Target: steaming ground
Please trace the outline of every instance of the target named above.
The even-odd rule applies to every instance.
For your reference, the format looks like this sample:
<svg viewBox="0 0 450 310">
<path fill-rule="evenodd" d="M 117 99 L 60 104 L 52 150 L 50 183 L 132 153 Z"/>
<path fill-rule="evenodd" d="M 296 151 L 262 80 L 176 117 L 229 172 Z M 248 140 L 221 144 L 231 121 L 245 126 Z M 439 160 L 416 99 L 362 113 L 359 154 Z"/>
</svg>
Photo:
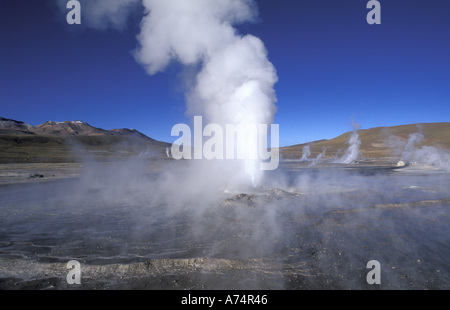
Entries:
<svg viewBox="0 0 450 310">
<path fill-rule="evenodd" d="M 282 162 L 278 170 L 266 174 L 259 188 L 216 184 L 214 175 L 196 179 L 195 169 L 182 161 L 165 161 L 157 162 L 132 161 L 116 163 L 98 163 L 94 165 L 2 165 L 0 172 L 0 288 L 5 289 L 332 289 L 450 289 L 450 224 L 450 173 L 423 166 L 394 167 L 377 165 L 318 164 L 312 167 L 309 162 Z M 70 285 L 66 283 L 67 262 L 74 259 L 81 263 L 81 285 Z M 381 285 L 368 285 L 366 263 L 377 259 L 381 265 Z"/>
</svg>

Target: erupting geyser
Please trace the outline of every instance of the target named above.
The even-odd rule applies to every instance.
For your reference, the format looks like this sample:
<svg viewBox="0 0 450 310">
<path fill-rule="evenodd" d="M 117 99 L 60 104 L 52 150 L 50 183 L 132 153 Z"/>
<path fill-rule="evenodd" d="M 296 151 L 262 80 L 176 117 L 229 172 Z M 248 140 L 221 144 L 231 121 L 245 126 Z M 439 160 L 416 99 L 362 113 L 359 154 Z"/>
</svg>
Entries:
<svg viewBox="0 0 450 310">
<path fill-rule="evenodd" d="M 276 70 L 267 57 L 267 52 L 261 40 L 251 35 L 239 35 L 233 25 L 254 20 L 256 13 L 255 3 L 251 0 L 222 0 L 218 1 L 204 0 L 176 0 L 170 1 L 144 0 L 143 4 L 147 12 L 142 22 L 141 31 L 138 37 L 141 46 L 135 52 L 136 60 L 142 64 L 150 75 L 163 71 L 173 59 L 186 66 L 196 66 L 200 68 L 195 76 L 193 86 L 186 92 L 187 114 L 191 117 L 199 115 L 203 116 L 204 122 L 217 124 L 224 128 L 228 125 L 271 125 L 276 111 L 276 95 L 273 87 L 277 80 Z M 238 173 L 242 172 L 244 177 L 256 186 L 261 175 L 259 164 L 260 158 L 239 162 L 217 161 L 219 165 L 238 165 L 234 170 Z M 247 143 L 251 137 L 247 135 L 247 139 L 238 139 L 235 148 L 244 147 L 250 154 L 257 143 Z"/>
<path fill-rule="evenodd" d="M 267 57 L 267 51 L 262 41 L 253 35 L 241 35 L 234 26 L 256 20 L 258 12 L 255 0 L 88 0 L 79 0 L 84 11 L 82 25 L 99 30 L 104 30 L 110 27 L 119 30 L 126 27 L 128 16 L 140 8 L 144 7 L 144 14 L 137 37 L 139 44 L 134 53 L 136 61 L 142 65 L 150 76 L 164 71 L 169 64 L 176 62 L 184 66 L 190 77 L 186 90 L 187 115 L 192 121 L 195 116 L 202 116 L 204 124 L 219 124 L 225 132 L 226 125 L 243 126 L 265 125 L 268 129 L 273 122 L 276 111 L 274 86 L 278 78 L 274 67 Z M 215 173 L 218 177 L 224 169 L 242 175 L 239 180 L 257 185 L 261 176 L 260 165 L 264 158 L 250 159 L 238 161 L 220 160 L 215 167 L 219 170 L 215 172 L 209 168 L 207 173 Z M 244 139 L 238 139 L 234 151 L 245 148 L 247 154 L 253 154 L 268 146 L 269 129 L 262 137 L 254 137 L 250 131 Z M 57 0 L 62 10 L 66 11 L 67 0 Z"/>
</svg>

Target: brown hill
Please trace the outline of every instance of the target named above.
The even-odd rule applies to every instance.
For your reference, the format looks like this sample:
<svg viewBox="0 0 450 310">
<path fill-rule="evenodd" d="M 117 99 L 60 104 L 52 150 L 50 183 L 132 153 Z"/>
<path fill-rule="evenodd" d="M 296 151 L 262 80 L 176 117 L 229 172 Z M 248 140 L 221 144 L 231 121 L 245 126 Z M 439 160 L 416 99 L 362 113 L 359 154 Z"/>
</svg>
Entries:
<svg viewBox="0 0 450 310">
<path fill-rule="evenodd" d="M 28 163 L 77 162 L 89 160 L 114 160 L 136 156 L 148 158 L 164 158 L 169 144 L 152 139 L 136 130 L 130 129 L 120 129 L 106 130 L 94 127 L 84 122 L 76 121 L 55 122 L 51 121 L 33 127 L 20 121 L 0 118 L 0 163 Z"/>
<path fill-rule="evenodd" d="M 79 135 L 89 136 L 100 135 L 112 135 L 112 133 L 106 130 L 98 128 L 92 126 L 87 123 L 79 121 L 71 121 L 59 122 L 49 121 L 39 125 L 37 125 L 30 130 L 36 134 L 45 135 L 56 135 L 60 136 Z"/>
<path fill-rule="evenodd" d="M 386 127 L 379 127 L 368 129 L 358 131 L 360 142 L 360 153 L 362 158 L 371 159 L 387 159 L 398 156 L 404 148 L 411 134 L 420 133 L 424 136 L 421 142 L 416 145 L 418 147 L 425 146 L 432 146 L 437 148 L 450 150 L 450 123 L 423 123 Z M 351 131 L 329 140 L 324 140 L 285 147 L 281 148 L 281 153 L 284 159 L 302 159 L 303 149 L 306 145 L 310 146 L 310 154 L 309 158 L 314 158 L 325 151 L 325 157 L 329 158 L 342 156 L 349 147 L 348 142 L 353 131 Z"/>
</svg>

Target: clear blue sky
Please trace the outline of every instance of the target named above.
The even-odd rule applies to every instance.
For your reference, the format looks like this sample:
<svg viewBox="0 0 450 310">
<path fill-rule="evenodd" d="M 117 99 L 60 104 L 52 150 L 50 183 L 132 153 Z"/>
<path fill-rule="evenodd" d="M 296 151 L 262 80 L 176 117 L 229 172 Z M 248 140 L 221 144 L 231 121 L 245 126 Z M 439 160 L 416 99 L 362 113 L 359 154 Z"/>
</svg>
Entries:
<svg viewBox="0 0 450 310">
<path fill-rule="evenodd" d="M 350 130 L 353 118 L 363 128 L 425 122 L 450 122 L 450 0 L 381 0 L 381 25 L 368 25 L 366 21 L 366 0 L 258 0 L 260 22 L 238 26 L 242 34 L 252 34 L 260 38 L 265 44 L 279 77 L 276 87 L 278 112 L 274 122 L 280 125 L 280 144 L 287 145 L 331 138 Z M 52 0 L 1 0 L 0 5 L 0 116 L 38 125 L 46 121 L 82 120 L 101 128 L 134 128 L 155 139 L 171 142 L 177 139 L 170 136 L 172 126 L 180 122 L 186 122 L 184 97 L 179 68 L 172 66 L 165 72 L 150 77 L 135 60 L 131 53 L 137 46 L 136 36 L 139 32 L 140 12 L 133 14 L 126 29 L 101 31 L 66 25 L 66 14 L 61 13 Z"/>
</svg>

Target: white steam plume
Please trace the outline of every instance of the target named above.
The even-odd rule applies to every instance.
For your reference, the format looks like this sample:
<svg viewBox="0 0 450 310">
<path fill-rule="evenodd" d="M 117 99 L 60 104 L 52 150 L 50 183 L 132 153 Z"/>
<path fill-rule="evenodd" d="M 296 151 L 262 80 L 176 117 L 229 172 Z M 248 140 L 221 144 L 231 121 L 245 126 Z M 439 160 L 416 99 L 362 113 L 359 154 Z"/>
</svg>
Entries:
<svg viewBox="0 0 450 310">
<path fill-rule="evenodd" d="M 416 149 L 416 145 L 421 143 L 423 141 L 424 137 L 421 131 L 416 133 L 414 133 L 410 134 L 407 142 L 402 153 L 402 159 L 408 162 L 414 160 Z"/>
<path fill-rule="evenodd" d="M 429 165 L 446 171 L 450 171 L 450 154 L 444 150 L 431 146 L 426 146 L 418 147 L 418 145 L 423 142 L 424 138 L 423 132 L 419 131 L 419 132 L 410 134 L 402 153 L 402 160 L 407 163 L 410 162 L 416 162 L 422 164 Z"/>
<path fill-rule="evenodd" d="M 356 160 L 357 160 L 360 155 L 359 148 L 360 150 L 361 141 L 359 137 L 359 132 L 360 126 L 358 123 L 354 123 L 353 126 L 354 130 L 351 134 L 349 141 L 348 140 L 349 147 L 344 155 L 339 159 L 338 163 L 348 164 L 352 163 Z"/>
<path fill-rule="evenodd" d="M 306 144 L 303 148 L 301 161 L 307 161 L 309 156 L 311 155 L 311 151 L 309 143 L 307 146 Z"/>
<path fill-rule="evenodd" d="M 201 67 L 191 89 L 186 94 L 188 116 L 202 115 L 207 123 L 220 124 L 224 129 L 226 124 L 243 125 L 265 124 L 270 125 L 276 112 L 276 97 L 273 87 L 278 79 L 274 68 L 267 58 L 267 52 L 261 40 L 251 35 L 240 36 L 232 25 L 254 20 L 256 13 L 254 2 L 250 0 L 222 0 L 218 1 L 204 0 L 174 0 L 170 1 L 144 0 L 143 3 L 147 13 L 142 22 L 141 31 L 138 37 L 141 46 L 135 53 L 136 60 L 142 64 L 150 75 L 163 71 L 173 59 L 184 65 L 196 65 Z M 253 183 L 257 183 L 260 176 L 257 163 L 247 161 L 243 170 L 250 174 Z"/>
<path fill-rule="evenodd" d="M 141 22 L 141 30 L 137 37 L 139 46 L 134 52 L 135 59 L 144 67 L 148 74 L 153 75 L 164 70 L 173 61 L 192 68 L 199 68 L 186 93 L 187 115 L 191 117 L 198 115 L 202 116 L 205 125 L 211 123 L 218 124 L 225 128 L 226 124 L 241 126 L 268 125 L 272 124 L 276 111 L 274 86 L 278 78 L 274 67 L 267 57 L 267 52 L 261 40 L 251 35 L 240 35 L 234 27 L 235 25 L 256 20 L 258 11 L 254 0 L 86 0 L 81 0 L 82 14 L 82 25 L 99 30 L 104 30 L 108 28 L 121 29 L 125 27 L 129 14 L 140 5 L 144 8 L 144 16 Z M 227 171 L 241 172 L 256 185 L 261 176 L 259 160 L 254 158 L 236 163 L 227 161 L 226 165 L 239 165 L 232 168 L 226 167 Z M 255 137 L 249 135 L 243 139 L 236 139 L 235 149 L 245 149 L 248 154 L 254 154 L 255 143 L 244 142 Z M 67 0 L 58 0 L 59 7 L 66 13 Z M 266 133 L 259 141 L 268 141 Z M 222 159 L 220 166 L 225 166 Z M 225 168 L 217 167 L 220 171 Z"/>
<path fill-rule="evenodd" d="M 317 155 L 312 161 L 310 165 L 311 166 L 313 166 L 320 163 L 323 159 L 325 156 L 327 148 L 325 146 L 322 150 L 322 152 Z"/>
</svg>

